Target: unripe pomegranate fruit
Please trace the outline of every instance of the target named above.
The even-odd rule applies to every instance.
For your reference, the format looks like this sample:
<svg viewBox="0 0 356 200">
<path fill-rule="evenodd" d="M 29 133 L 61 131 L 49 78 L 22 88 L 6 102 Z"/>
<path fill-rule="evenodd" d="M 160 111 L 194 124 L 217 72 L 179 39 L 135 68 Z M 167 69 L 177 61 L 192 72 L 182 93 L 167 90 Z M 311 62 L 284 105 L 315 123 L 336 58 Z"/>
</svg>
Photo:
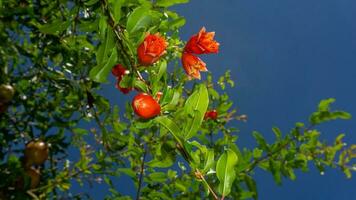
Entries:
<svg viewBox="0 0 356 200">
<path fill-rule="evenodd" d="M 158 102 L 151 96 L 145 93 L 138 93 L 134 98 L 132 102 L 132 106 L 134 111 L 138 116 L 142 118 L 147 119 L 154 117 L 160 114 L 161 108 Z"/>
</svg>

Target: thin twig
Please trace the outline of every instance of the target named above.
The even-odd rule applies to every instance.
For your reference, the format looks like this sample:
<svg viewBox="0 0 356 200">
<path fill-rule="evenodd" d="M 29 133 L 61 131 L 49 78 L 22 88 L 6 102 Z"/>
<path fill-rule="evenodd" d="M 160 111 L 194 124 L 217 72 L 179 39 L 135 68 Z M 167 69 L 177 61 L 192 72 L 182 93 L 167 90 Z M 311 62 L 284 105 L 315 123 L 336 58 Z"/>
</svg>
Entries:
<svg viewBox="0 0 356 200">
<path fill-rule="evenodd" d="M 219 198 L 209 184 L 206 180 L 204 176 L 199 170 L 200 169 L 196 169 L 196 176 L 198 176 L 197 178 L 201 179 L 206 185 L 208 188 L 208 189 L 213 196 L 215 200 L 219 200 Z"/>
<path fill-rule="evenodd" d="M 136 199 L 137 200 L 139 200 L 140 196 L 141 186 L 142 188 L 142 183 L 144 172 L 145 163 L 145 159 L 147 151 L 144 147 L 143 151 L 144 150 L 141 164 L 140 171 L 138 186 L 137 190 Z"/>
</svg>

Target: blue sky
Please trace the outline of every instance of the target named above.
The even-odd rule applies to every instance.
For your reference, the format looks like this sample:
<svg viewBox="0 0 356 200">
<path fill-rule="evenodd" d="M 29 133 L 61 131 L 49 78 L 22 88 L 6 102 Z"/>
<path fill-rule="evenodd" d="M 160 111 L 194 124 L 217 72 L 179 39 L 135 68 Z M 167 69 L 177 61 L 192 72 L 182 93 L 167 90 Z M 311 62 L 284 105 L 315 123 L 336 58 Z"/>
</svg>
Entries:
<svg viewBox="0 0 356 200">
<path fill-rule="evenodd" d="M 232 70 L 232 76 L 236 81 L 237 87 L 229 91 L 240 112 L 249 115 L 249 122 L 237 126 L 241 129 L 239 136 L 239 147 L 250 147 L 255 144 L 251 135 L 252 130 L 259 130 L 271 142 L 273 137 L 271 126 L 277 126 L 286 132 L 298 121 L 305 121 L 321 99 L 331 97 L 337 98 L 334 108 L 345 109 L 355 116 L 352 120 L 333 122 L 321 127 L 323 140 L 331 142 L 340 133 L 347 133 L 346 142 L 356 144 L 356 95 L 354 87 L 356 83 L 356 1 L 350 0 L 301 0 L 297 1 L 285 0 L 206 0 L 202 1 L 194 0 L 189 4 L 174 7 L 178 12 L 187 18 L 187 23 L 181 31 L 182 38 L 187 39 L 203 26 L 212 31 L 216 31 L 216 38 L 221 44 L 221 50 L 219 54 L 204 58 L 210 71 L 217 75 L 221 75 L 225 69 Z M 258 171 L 255 175 L 261 200 L 286 200 L 313 200 L 317 199 L 330 200 L 347 200 L 356 199 L 356 179 L 348 180 L 338 169 L 327 169 L 323 177 L 312 167 L 309 173 L 297 173 L 297 181 L 284 180 L 282 186 L 276 186 L 271 175 L 266 172 Z"/>
</svg>

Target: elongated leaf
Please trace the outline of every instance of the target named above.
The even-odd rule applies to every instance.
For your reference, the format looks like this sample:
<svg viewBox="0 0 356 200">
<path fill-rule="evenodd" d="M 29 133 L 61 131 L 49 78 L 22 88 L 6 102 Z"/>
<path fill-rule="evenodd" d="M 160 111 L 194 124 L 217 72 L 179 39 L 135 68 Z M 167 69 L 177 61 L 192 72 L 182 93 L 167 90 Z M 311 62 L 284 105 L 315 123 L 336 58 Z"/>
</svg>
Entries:
<svg viewBox="0 0 356 200">
<path fill-rule="evenodd" d="M 282 136 L 282 134 L 281 130 L 277 127 L 273 127 L 272 129 L 275 134 L 275 135 L 278 141 L 279 140 L 280 140 Z"/>
<path fill-rule="evenodd" d="M 231 191 L 231 188 L 234 181 L 236 177 L 236 174 L 234 168 L 238 161 L 238 158 L 234 151 L 227 149 L 221 156 L 217 162 L 216 170 L 217 178 L 218 178 L 220 183 L 219 182 L 218 190 L 220 194 L 224 197 L 228 195 Z"/>
<path fill-rule="evenodd" d="M 188 116 L 186 123 L 185 121 L 185 126 L 183 130 L 184 135 L 185 133 L 185 138 L 186 140 L 192 137 L 193 137 L 200 127 L 202 120 L 201 121 L 202 115 L 198 110 L 194 110 L 194 115 L 192 116 Z"/>
<path fill-rule="evenodd" d="M 167 156 L 167 157 L 161 160 L 157 159 L 154 159 L 148 162 L 147 161 L 147 165 L 151 167 L 162 168 L 166 168 L 171 166 L 174 164 L 174 160 L 171 157 Z"/>
<path fill-rule="evenodd" d="M 162 60 L 159 65 L 159 70 L 157 75 L 156 80 L 160 80 L 165 73 L 166 75 L 167 67 L 167 62 L 164 60 Z"/>
<path fill-rule="evenodd" d="M 96 54 L 96 56 L 97 66 L 92 69 L 91 70 L 89 74 L 90 78 L 95 81 L 97 82 L 101 82 L 102 83 L 107 81 L 107 77 L 117 60 L 117 51 L 115 47 L 115 43 L 114 34 L 111 29 L 106 29 L 106 31 L 105 36 L 106 34 L 105 41 L 101 43 Z"/>
<path fill-rule="evenodd" d="M 259 132 L 255 131 L 253 133 L 253 137 L 255 138 L 257 142 L 259 147 L 264 150 L 267 151 L 269 150 L 269 147 L 265 139 L 264 138 Z"/>
<path fill-rule="evenodd" d="M 203 172 L 204 173 L 208 172 L 213 166 L 214 164 L 214 150 L 212 149 L 208 149 L 206 153 L 205 160 L 205 162 Z"/>
<path fill-rule="evenodd" d="M 181 137 L 181 132 L 179 126 L 172 120 L 165 116 L 158 116 L 160 117 L 156 117 L 154 120 L 159 123 L 164 127 L 170 131 L 170 132 L 179 143 L 182 144 Z"/>
<path fill-rule="evenodd" d="M 97 82 L 101 82 L 102 83 L 107 81 L 107 77 L 110 72 L 112 67 L 117 61 L 117 52 L 115 48 L 111 53 L 109 59 L 104 66 L 98 65 L 91 70 L 89 75 L 91 79 Z"/>
<path fill-rule="evenodd" d="M 278 185 L 281 185 L 282 178 L 281 175 L 281 165 L 280 161 L 275 161 L 271 159 L 269 161 L 269 167 L 275 181 Z"/>
<path fill-rule="evenodd" d="M 252 197 L 255 199 L 258 199 L 258 195 L 256 183 L 254 179 L 248 175 L 245 175 L 244 178 L 244 180 L 249 190 L 249 191 L 253 193 Z"/>
<path fill-rule="evenodd" d="M 170 30 L 171 29 L 177 29 L 183 26 L 186 22 L 185 18 L 181 17 L 177 19 L 176 19 L 169 23 Z"/>
<path fill-rule="evenodd" d="M 181 4 L 189 2 L 189 0 L 157 0 L 156 5 L 158 6 L 167 7 L 172 6 L 176 4 Z"/>
<path fill-rule="evenodd" d="M 100 45 L 96 54 L 96 58 L 97 64 L 102 64 L 106 62 L 108 58 L 111 53 L 112 50 L 115 46 L 114 33 L 109 29 L 108 28 L 105 34 L 105 41 L 103 41 Z"/>
<path fill-rule="evenodd" d="M 109 0 L 109 2 L 112 8 L 111 11 L 112 9 L 111 13 L 112 11 L 114 19 L 115 20 L 115 24 L 117 24 L 118 23 L 120 19 L 122 14 L 121 9 L 123 1 L 111 0 Z"/>
<path fill-rule="evenodd" d="M 160 172 L 154 172 L 150 174 L 149 173 L 148 178 L 155 182 L 162 182 L 166 181 L 167 177 L 166 173 Z"/>
<path fill-rule="evenodd" d="M 127 22 L 126 28 L 129 33 L 133 33 L 141 29 L 145 29 L 149 27 L 149 26 L 152 22 L 153 18 L 150 14 L 150 9 L 146 7 L 142 6 L 137 8 L 129 15 Z"/>
<path fill-rule="evenodd" d="M 209 98 L 207 89 L 205 85 L 202 84 L 197 86 L 197 88 L 193 93 L 187 100 L 184 108 L 189 117 L 190 115 L 192 120 L 193 121 L 189 121 L 186 123 L 186 127 L 184 127 L 184 136 L 185 140 L 187 140 L 194 136 L 199 128 L 203 120 L 204 116 L 209 104 Z"/>
<path fill-rule="evenodd" d="M 69 27 L 70 23 L 70 21 L 64 21 L 58 20 L 49 24 L 41 25 L 38 26 L 39 29 L 42 33 L 54 35 L 58 35 Z"/>
<path fill-rule="evenodd" d="M 334 98 L 329 98 L 327 99 L 321 100 L 318 106 L 318 111 L 329 111 L 329 109 L 330 105 L 336 101 Z"/>
<path fill-rule="evenodd" d="M 154 94 L 162 90 L 163 83 L 162 85 L 161 80 L 161 78 L 166 76 L 167 66 L 167 62 L 164 60 L 162 60 L 156 67 L 155 65 L 153 69 L 150 73 L 150 75 L 149 79 L 152 84 L 151 85 L 152 89 Z"/>
</svg>

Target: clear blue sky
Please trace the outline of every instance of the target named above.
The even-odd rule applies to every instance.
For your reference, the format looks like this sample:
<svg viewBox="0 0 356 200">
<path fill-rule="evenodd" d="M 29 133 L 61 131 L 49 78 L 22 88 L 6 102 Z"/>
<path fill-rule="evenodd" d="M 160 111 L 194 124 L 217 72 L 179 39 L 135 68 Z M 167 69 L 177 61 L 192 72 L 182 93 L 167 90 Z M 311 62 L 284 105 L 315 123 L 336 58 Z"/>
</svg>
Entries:
<svg viewBox="0 0 356 200">
<path fill-rule="evenodd" d="M 229 92 L 241 112 L 249 115 L 249 121 L 245 124 L 240 124 L 239 147 L 255 145 L 250 132 L 257 130 L 263 133 L 271 141 L 273 137 L 271 126 L 278 126 L 286 132 L 298 121 L 306 121 L 307 117 L 315 108 L 320 99 L 334 96 L 337 100 L 334 107 L 345 109 L 354 115 L 353 120 L 333 122 L 322 128 L 322 138 L 330 142 L 339 133 L 346 133 L 348 143 L 356 144 L 356 78 L 356 1 L 352 0 L 242 0 L 192 0 L 190 4 L 176 7 L 177 11 L 187 18 L 187 23 L 181 32 L 182 39 L 187 39 L 202 26 L 215 31 L 217 40 L 221 43 L 221 50 L 219 54 L 205 58 L 209 69 L 214 74 L 222 74 L 225 69 L 231 69 L 233 78 L 237 81 L 237 87 Z M 326 200 L 356 200 L 356 177 L 350 181 L 338 170 L 327 169 L 322 177 L 314 167 L 307 173 L 297 173 L 297 181 L 285 180 L 282 186 L 276 186 L 271 175 L 266 172 L 258 171 L 255 175 L 261 200 L 313 200 L 317 199 Z"/>
<path fill-rule="evenodd" d="M 239 147 L 252 147 L 255 143 L 251 135 L 252 130 L 258 130 L 271 142 L 274 134 L 270 131 L 272 126 L 279 126 L 285 133 L 298 121 L 305 121 L 321 99 L 331 97 L 336 97 L 337 101 L 333 107 L 345 109 L 355 116 L 351 121 L 337 121 L 322 127 L 322 138 L 330 142 L 340 133 L 347 133 L 347 142 L 356 144 L 356 95 L 355 91 L 356 79 L 356 0 L 301 0 L 297 1 L 285 0 L 194 0 L 191 3 L 174 7 L 176 11 L 187 18 L 187 24 L 181 29 L 181 37 L 186 40 L 204 26 L 210 31 L 216 31 L 216 38 L 221 44 L 221 50 L 219 54 L 204 58 L 210 71 L 218 76 L 228 69 L 232 70 L 232 76 L 236 81 L 237 87 L 229 91 L 240 112 L 249 115 L 249 122 L 237 126 L 241 129 L 238 143 Z M 322 177 L 313 166 L 308 174 L 297 172 L 297 181 L 284 180 L 282 186 L 277 186 L 269 173 L 258 170 L 255 176 L 257 181 L 260 200 L 356 200 L 356 178 L 349 180 L 338 169 L 327 169 Z M 117 104 L 130 99 L 131 95 L 124 97 L 110 84 L 104 86 L 103 93 L 112 103 Z M 134 185 L 129 185 L 122 179 L 118 184 L 119 190 L 127 194 L 135 191 Z M 92 191 L 96 200 L 100 199 L 105 191 L 103 186 L 97 186 Z"/>
</svg>

